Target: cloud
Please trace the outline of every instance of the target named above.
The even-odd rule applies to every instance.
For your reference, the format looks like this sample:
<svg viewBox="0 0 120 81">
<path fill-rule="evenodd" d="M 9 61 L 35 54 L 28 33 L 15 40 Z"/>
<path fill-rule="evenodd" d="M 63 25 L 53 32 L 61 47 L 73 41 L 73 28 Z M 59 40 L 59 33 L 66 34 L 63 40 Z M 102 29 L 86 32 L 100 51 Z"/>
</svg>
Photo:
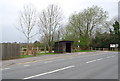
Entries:
<svg viewBox="0 0 120 81">
<path fill-rule="evenodd" d="M 18 31 L 17 29 L 16 31 L 15 25 L 17 22 L 19 12 L 23 7 L 23 5 L 28 4 L 33 4 L 35 7 L 39 12 L 43 9 L 45 8 L 50 4 L 56 4 L 60 5 L 63 10 L 65 18 L 66 19 L 73 13 L 76 11 L 77 12 L 79 12 L 86 8 L 91 6 L 93 5 L 97 5 L 101 7 L 105 10 L 109 12 L 110 19 L 115 16 L 118 15 L 118 5 L 117 5 L 119 0 L 0 0 L 0 18 L 2 23 L 0 23 L 0 31 L 2 31 L 3 41 L 21 41 L 20 36 L 23 37 L 23 35 L 19 32 Z"/>
</svg>

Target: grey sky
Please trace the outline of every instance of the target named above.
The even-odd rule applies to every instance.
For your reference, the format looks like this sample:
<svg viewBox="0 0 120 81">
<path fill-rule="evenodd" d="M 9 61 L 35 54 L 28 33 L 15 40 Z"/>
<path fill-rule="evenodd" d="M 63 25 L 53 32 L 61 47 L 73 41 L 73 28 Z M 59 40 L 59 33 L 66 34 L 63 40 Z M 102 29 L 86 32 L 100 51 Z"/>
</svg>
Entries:
<svg viewBox="0 0 120 81">
<path fill-rule="evenodd" d="M 0 27 L 0 42 L 25 42 L 25 39 L 21 32 L 19 32 L 16 28 L 17 25 L 16 25 L 18 17 L 19 12 L 23 7 L 23 5 L 28 4 L 33 4 L 36 9 L 40 12 L 41 10 L 45 8 L 50 4 L 57 4 L 62 8 L 64 17 L 66 21 L 67 19 L 70 15 L 76 11 L 77 12 L 79 12 L 88 7 L 91 7 L 93 5 L 97 5 L 103 8 L 104 10 L 109 12 L 109 19 L 110 19 L 118 15 L 118 1 L 120 0 L 0 0 L 0 20 L 1 18 Z M 39 37 L 35 37 L 33 40 L 30 41 L 35 41 L 34 39 L 38 40 L 36 39 Z"/>
</svg>

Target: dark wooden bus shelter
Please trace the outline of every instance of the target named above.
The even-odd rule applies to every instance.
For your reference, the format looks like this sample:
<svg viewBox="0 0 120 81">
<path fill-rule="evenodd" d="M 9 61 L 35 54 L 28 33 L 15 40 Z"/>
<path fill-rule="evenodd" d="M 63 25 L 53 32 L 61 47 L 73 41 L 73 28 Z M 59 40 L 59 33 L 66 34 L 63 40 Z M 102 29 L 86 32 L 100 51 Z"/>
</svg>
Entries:
<svg viewBox="0 0 120 81">
<path fill-rule="evenodd" d="M 60 42 L 55 42 L 55 46 L 54 51 L 56 53 L 68 53 L 66 52 L 71 53 L 73 49 L 72 50 L 73 46 L 73 42 L 75 41 L 58 41 Z"/>
</svg>

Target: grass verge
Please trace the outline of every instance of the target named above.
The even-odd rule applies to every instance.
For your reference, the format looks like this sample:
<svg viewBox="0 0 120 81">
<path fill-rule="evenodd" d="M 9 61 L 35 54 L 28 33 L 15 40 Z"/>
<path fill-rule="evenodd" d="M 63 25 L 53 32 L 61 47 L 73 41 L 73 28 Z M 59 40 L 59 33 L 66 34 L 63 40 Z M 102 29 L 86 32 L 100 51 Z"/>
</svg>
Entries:
<svg viewBox="0 0 120 81">
<path fill-rule="evenodd" d="M 79 51 L 75 51 L 78 52 L 97 52 L 94 50 L 77 50 Z"/>
<path fill-rule="evenodd" d="M 63 54 L 61 53 L 38 53 L 40 54 L 36 54 L 36 56 L 32 55 L 20 55 L 20 58 L 24 58 L 33 57 L 46 55 L 50 55 L 59 54 Z M 97 52 L 94 50 L 77 50 L 79 51 L 75 51 L 78 52 Z"/>
<path fill-rule="evenodd" d="M 45 55 L 49 55 L 60 54 L 58 53 L 38 53 L 40 54 L 36 54 L 36 56 L 32 55 L 20 55 L 20 58 L 24 58 L 33 57 Z"/>
</svg>

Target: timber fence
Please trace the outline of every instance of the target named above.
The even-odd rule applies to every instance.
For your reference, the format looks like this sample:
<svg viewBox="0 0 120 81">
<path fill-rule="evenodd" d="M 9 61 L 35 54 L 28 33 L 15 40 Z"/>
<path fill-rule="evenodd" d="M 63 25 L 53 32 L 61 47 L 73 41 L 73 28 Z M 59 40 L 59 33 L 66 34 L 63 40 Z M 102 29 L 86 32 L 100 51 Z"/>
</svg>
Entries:
<svg viewBox="0 0 120 81">
<path fill-rule="evenodd" d="M 0 59 L 4 60 L 15 59 L 19 58 L 20 54 L 20 45 L 15 43 L 2 43 L 0 44 L 0 48 L 2 51 L 1 57 L 3 58 L 0 58 Z"/>
</svg>

